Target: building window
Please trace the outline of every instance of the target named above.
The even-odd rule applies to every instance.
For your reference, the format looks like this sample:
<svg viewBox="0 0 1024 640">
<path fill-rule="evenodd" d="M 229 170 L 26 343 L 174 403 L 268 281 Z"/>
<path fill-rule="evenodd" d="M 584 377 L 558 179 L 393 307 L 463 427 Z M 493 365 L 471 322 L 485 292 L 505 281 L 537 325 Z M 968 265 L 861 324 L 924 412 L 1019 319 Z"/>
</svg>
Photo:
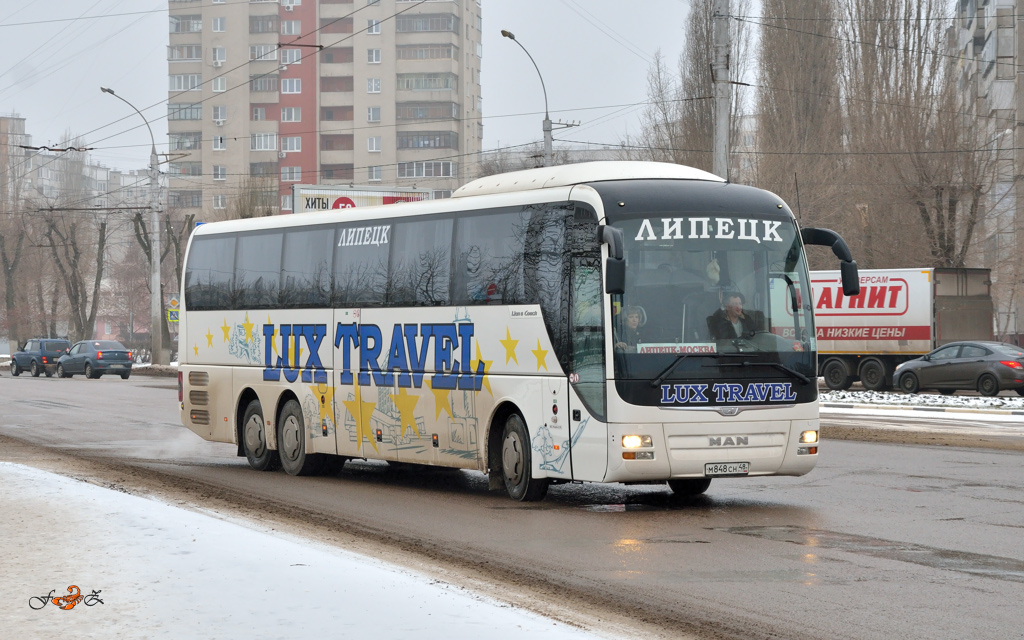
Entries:
<svg viewBox="0 0 1024 640">
<path fill-rule="evenodd" d="M 212 198 L 213 205 L 213 209 L 226 209 L 226 195 L 214 195 Z"/>
<path fill-rule="evenodd" d="M 397 177 L 402 178 L 439 177 L 457 177 L 457 163 L 453 162 L 439 161 L 434 162 L 412 162 L 398 163 L 397 168 Z"/>
<path fill-rule="evenodd" d="M 399 132 L 397 138 L 397 148 L 402 149 L 424 149 L 437 148 L 458 149 L 458 134 L 454 132 Z"/>
<path fill-rule="evenodd" d="M 168 164 L 168 174 L 172 176 L 202 176 L 202 162 L 173 162 Z"/>
<path fill-rule="evenodd" d="M 226 18 L 222 17 L 212 18 L 212 32 L 226 32 Z"/>
<path fill-rule="evenodd" d="M 432 199 L 442 199 L 451 197 L 452 191 L 450 190 L 432 190 Z"/>
<path fill-rule="evenodd" d="M 193 208 L 203 207 L 203 194 L 202 190 L 168 190 L 168 205 L 172 207 Z"/>
<path fill-rule="evenodd" d="M 250 92 L 273 92 L 278 90 L 278 75 L 276 74 L 268 75 L 265 74 L 261 75 L 250 76 Z"/>
<path fill-rule="evenodd" d="M 175 15 L 169 17 L 169 33 L 197 33 L 201 32 L 202 26 L 202 19 L 201 15 Z"/>
<path fill-rule="evenodd" d="M 283 107 L 281 110 L 281 122 L 301 122 L 301 107 Z"/>
<path fill-rule="evenodd" d="M 282 64 L 297 64 L 301 62 L 302 57 L 301 50 L 297 49 L 281 49 L 281 60 Z"/>
<path fill-rule="evenodd" d="M 367 179 L 371 182 L 378 182 L 382 180 L 382 166 L 369 166 Z"/>
<path fill-rule="evenodd" d="M 354 110 L 353 106 L 339 106 L 341 107 L 326 108 L 322 108 L 320 114 L 320 120 L 325 121 L 354 121 Z"/>
<path fill-rule="evenodd" d="M 201 89 L 202 81 L 202 74 L 182 74 L 180 75 L 172 75 L 168 76 L 169 80 L 169 91 L 175 92 L 186 91 L 195 91 Z"/>
<path fill-rule="evenodd" d="M 281 93 L 286 94 L 301 94 L 301 78 L 285 78 L 281 80 Z"/>
<path fill-rule="evenodd" d="M 226 106 L 220 105 L 216 105 L 212 107 L 214 120 L 226 120 Z"/>
<path fill-rule="evenodd" d="M 213 165 L 213 180 L 218 181 L 222 181 L 226 180 L 226 166 L 222 165 Z"/>
<path fill-rule="evenodd" d="M 458 60 L 458 47 L 451 44 L 437 44 L 431 45 L 426 44 L 422 45 L 404 45 L 396 47 L 396 55 L 398 60 L 416 60 L 449 59 Z"/>
<path fill-rule="evenodd" d="M 371 64 L 377 64 L 381 63 L 381 49 L 367 49 L 367 62 Z"/>
<path fill-rule="evenodd" d="M 168 47 L 168 61 L 190 61 L 201 60 L 202 56 L 202 45 L 172 45 Z"/>
<path fill-rule="evenodd" d="M 457 89 L 459 80 L 457 75 L 452 73 L 424 73 L 422 74 L 398 74 L 397 81 L 397 90 L 418 91 L 427 91 L 450 90 Z"/>
<path fill-rule="evenodd" d="M 413 32 L 447 32 L 460 33 L 459 20 L 454 14 L 418 14 L 416 15 L 401 15 L 396 18 L 396 31 L 400 33 Z"/>
<path fill-rule="evenodd" d="M 380 122 L 381 118 L 381 107 L 377 106 L 373 107 L 367 107 L 367 122 Z"/>
<path fill-rule="evenodd" d="M 372 136 L 367 139 L 368 143 L 368 152 L 378 152 L 382 151 L 382 140 L 381 136 Z"/>
<path fill-rule="evenodd" d="M 212 59 L 215 64 L 218 63 L 223 64 L 226 60 L 226 47 L 212 47 Z"/>
<path fill-rule="evenodd" d="M 252 121 L 266 121 L 266 109 L 263 107 L 253 107 L 252 112 Z"/>
<path fill-rule="evenodd" d="M 409 103 L 400 103 L 396 105 L 396 119 L 403 120 L 437 119 L 448 118 L 458 118 L 460 113 L 459 105 L 457 103 L 437 102 L 413 102 Z"/>
<path fill-rule="evenodd" d="M 168 120 L 198 120 L 202 119 L 202 104 L 168 103 Z"/>
<path fill-rule="evenodd" d="M 367 0 L 367 5 L 374 5 L 379 4 L 379 0 Z"/>
<path fill-rule="evenodd" d="M 213 151 L 222 151 L 226 150 L 226 136 L 213 136 L 212 141 Z"/>
<path fill-rule="evenodd" d="M 222 76 L 213 79 L 211 84 L 211 88 L 213 92 L 223 92 L 227 90 L 226 82 L 226 78 Z"/>
<path fill-rule="evenodd" d="M 367 21 L 367 25 L 366 33 L 372 35 L 379 35 L 381 32 L 381 20 L 370 19 Z"/>
<path fill-rule="evenodd" d="M 277 52 L 279 48 L 275 45 L 250 45 L 249 50 L 249 60 L 277 60 L 278 56 Z"/>
<path fill-rule="evenodd" d="M 297 152 L 301 151 L 301 136 L 283 136 L 280 138 L 281 144 L 281 150 L 286 151 Z"/>
<path fill-rule="evenodd" d="M 296 182 L 301 181 L 301 167 L 295 166 L 293 167 L 281 167 L 281 180 L 284 182 Z"/>
<path fill-rule="evenodd" d="M 276 33 L 279 27 L 278 16 L 274 15 L 263 15 L 261 16 L 250 16 L 250 33 Z"/>
<path fill-rule="evenodd" d="M 282 195 L 280 209 L 283 211 L 291 211 L 293 207 L 292 206 L 292 195 Z"/>
<path fill-rule="evenodd" d="M 301 20 L 286 20 L 281 22 L 281 35 L 301 35 Z"/>
<path fill-rule="evenodd" d="M 381 78 L 367 78 L 367 93 L 381 93 Z"/>
<path fill-rule="evenodd" d="M 197 131 L 195 132 L 175 132 L 169 133 L 169 142 L 170 150 L 175 151 L 186 151 L 200 149 L 202 140 L 202 133 Z"/>
<path fill-rule="evenodd" d="M 277 137 L 275 133 L 255 133 L 250 135 L 250 150 L 255 151 L 276 150 L 277 146 L 276 141 Z"/>
</svg>

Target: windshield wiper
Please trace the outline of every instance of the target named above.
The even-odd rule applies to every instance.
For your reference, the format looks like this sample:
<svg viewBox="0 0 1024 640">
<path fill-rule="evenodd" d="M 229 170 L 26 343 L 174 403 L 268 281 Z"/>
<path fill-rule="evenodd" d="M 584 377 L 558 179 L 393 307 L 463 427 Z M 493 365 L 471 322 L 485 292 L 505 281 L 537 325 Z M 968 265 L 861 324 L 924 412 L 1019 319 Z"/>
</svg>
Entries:
<svg viewBox="0 0 1024 640">
<path fill-rule="evenodd" d="M 705 358 L 718 358 L 723 354 L 715 353 L 705 353 L 703 354 L 681 354 L 664 370 L 655 379 L 651 381 L 650 386 L 654 388 L 660 385 L 675 369 L 681 362 L 692 355 Z"/>
<path fill-rule="evenodd" d="M 729 367 L 767 366 L 775 368 L 785 372 L 798 379 L 803 384 L 808 384 L 812 381 L 805 375 L 783 364 L 776 362 L 760 362 L 745 361 L 737 363 L 727 363 L 718 365 L 720 368 Z"/>
</svg>

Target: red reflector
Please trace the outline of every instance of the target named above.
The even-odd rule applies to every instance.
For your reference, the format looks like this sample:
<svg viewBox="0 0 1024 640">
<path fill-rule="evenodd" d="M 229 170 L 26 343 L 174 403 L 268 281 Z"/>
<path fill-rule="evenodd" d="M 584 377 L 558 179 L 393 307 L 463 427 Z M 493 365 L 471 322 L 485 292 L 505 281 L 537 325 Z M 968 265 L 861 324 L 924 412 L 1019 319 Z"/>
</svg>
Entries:
<svg viewBox="0 0 1024 640">
<path fill-rule="evenodd" d="M 103 356 L 102 351 L 98 351 L 100 352 L 97 352 L 97 358 L 99 359 L 103 359 Z"/>
<path fill-rule="evenodd" d="M 1024 365 L 1019 362 L 1015 361 L 1000 361 L 1000 365 L 1001 364 L 1010 368 L 1015 369 L 1024 369 Z"/>
<path fill-rule="evenodd" d="M 552 413 L 556 415 L 557 415 L 558 411 L 558 407 L 557 405 L 553 405 L 552 408 Z"/>
<path fill-rule="evenodd" d="M 46 356 L 42 356 L 42 360 L 43 364 L 47 364 L 48 363 L 47 358 Z"/>
<path fill-rule="evenodd" d="M 183 375 L 180 370 L 177 375 L 178 383 L 178 397 L 179 403 L 183 401 Z"/>
</svg>

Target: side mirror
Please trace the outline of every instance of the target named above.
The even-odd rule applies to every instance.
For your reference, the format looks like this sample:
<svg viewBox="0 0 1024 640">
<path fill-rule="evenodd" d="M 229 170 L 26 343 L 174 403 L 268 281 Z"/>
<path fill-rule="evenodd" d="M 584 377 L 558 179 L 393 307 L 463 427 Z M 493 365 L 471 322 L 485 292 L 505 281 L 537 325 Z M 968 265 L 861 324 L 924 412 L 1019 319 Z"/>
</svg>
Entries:
<svg viewBox="0 0 1024 640">
<path fill-rule="evenodd" d="M 805 245 L 829 246 L 838 259 L 844 262 L 849 262 L 853 261 L 853 256 L 843 238 L 837 233 L 829 229 L 813 228 L 803 228 L 801 231 L 801 237 Z"/>
<path fill-rule="evenodd" d="M 925 361 L 929 361 L 931 360 L 931 356 L 930 354 L 926 354 L 922 356 L 921 359 Z"/>
<path fill-rule="evenodd" d="M 606 259 L 605 267 L 606 271 L 605 286 L 605 293 L 610 294 L 623 294 L 625 287 L 625 263 L 624 259 L 610 257 Z"/>
<path fill-rule="evenodd" d="M 617 228 L 601 224 L 598 228 L 598 242 L 609 245 L 609 255 L 614 258 L 619 259 L 623 259 L 623 237 L 622 230 Z"/>
<path fill-rule="evenodd" d="M 855 296 L 860 293 L 859 278 L 859 273 L 857 263 L 851 260 L 841 262 L 841 278 L 843 290 L 845 296 Z"/>
</svg>

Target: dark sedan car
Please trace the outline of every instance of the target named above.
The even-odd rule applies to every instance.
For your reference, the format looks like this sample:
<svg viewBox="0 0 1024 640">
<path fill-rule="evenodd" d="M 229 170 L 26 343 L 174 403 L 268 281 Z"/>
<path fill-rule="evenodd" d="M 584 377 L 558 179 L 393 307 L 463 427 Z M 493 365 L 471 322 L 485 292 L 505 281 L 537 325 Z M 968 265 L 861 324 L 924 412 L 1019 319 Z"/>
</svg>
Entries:
<svg viewBox="0 0 1024 640">
<path fill-rule="evenodd" d="M 81 372 L 88 378 L 99 378 L 104 374 L 118 374 L 123 379 L 128 379 L 131 373 L 132 361 L 132 353 L 119 342 L 106 340 L 90 340 L 76 343 L 68 353 L 59 358 L 57 366 L 57 377 L 67 378 Z"/>
<path fill-rule="evenodd" d="M 951 394 L 958 390 L 976 390 L 984 396 L 995 396 L 1002 390 L 1014 390 L 1024 397 L 1024 349 L 1011 344 L 996 342 L 955 342 L 943 346 L 919 358 L 902 363 L 896 368 L 895 379 L 897 387 L 908 393 L 915 393 L 923 389 L 934 389 L 944 394 Z"/>
</svg>

